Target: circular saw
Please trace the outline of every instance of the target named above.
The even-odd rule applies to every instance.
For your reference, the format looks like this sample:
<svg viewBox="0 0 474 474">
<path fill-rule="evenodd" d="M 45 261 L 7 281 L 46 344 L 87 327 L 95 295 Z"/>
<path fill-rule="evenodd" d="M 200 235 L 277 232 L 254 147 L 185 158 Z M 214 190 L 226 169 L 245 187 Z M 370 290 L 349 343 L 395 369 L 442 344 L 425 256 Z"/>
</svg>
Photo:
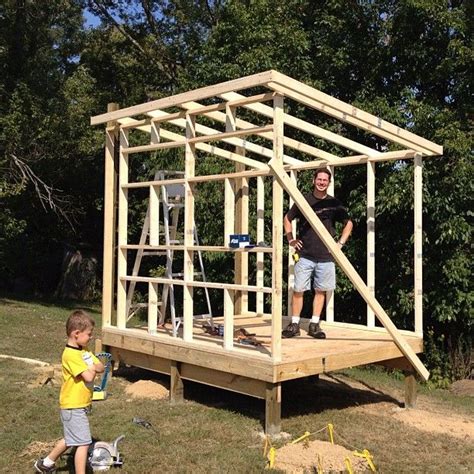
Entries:
<svg viewBox="0 0 474 474">
<path fill-rule="evenodd" d="M 113 467 L 122 467 L 123 461 L 118 450 L 118 443 L 126 436 L 121 435 L 112 443 L 102 442 L 104 441 L 98 441 L 93 444 L 89 452 L 89 464 L 94 472 L 102 471 L 106 471 Z"/>
</svg>

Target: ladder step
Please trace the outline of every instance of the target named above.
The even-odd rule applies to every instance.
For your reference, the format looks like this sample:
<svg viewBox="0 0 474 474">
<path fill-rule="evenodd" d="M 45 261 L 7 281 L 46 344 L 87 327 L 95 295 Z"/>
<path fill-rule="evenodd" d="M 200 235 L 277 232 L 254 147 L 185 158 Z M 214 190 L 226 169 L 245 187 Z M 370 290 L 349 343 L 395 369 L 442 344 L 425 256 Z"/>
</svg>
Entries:
<svg viewBox="0 0 474 474">
<path fill-rule="evenodd" d="M 178 208 L 176 209 L 183 208 L 184 208 L 184 204 L 182 203 L 164 203 L 164 205 L 170 209 L 173 208 Z"/>
</svg>

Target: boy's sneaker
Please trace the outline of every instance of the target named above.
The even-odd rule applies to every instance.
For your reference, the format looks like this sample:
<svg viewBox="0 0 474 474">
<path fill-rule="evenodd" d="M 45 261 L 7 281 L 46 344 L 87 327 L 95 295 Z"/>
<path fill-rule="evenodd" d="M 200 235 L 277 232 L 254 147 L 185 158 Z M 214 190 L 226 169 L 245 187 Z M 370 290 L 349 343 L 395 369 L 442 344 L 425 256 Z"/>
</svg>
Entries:
<svg viewBox="0 0 474 474">
<path fill-rule="evenodd" d="M 319 339 L 325 339 L 326 335 L 322 330 L 319 323 L 310 323 L 309 326 L 308 331 L 308 335 L 309 335 L 314 338 Z"/>
<path fill-rule="evenodd" d="M 40 458 L 35 462 L 34 467 L 38 473 L 52 473 L 56 472 L 56 466 L 54 463 L 53 465 L 49 467 L 45 466 L 43 462 L 43 458 Z"/>
<path fill-rule="evenodd" d="M 295 336 L 299 336 L 300 334 L 300 328 L 298 323 L 290 323 L 282 332 L 282 338 L 291 338 Z"/>
</svg>

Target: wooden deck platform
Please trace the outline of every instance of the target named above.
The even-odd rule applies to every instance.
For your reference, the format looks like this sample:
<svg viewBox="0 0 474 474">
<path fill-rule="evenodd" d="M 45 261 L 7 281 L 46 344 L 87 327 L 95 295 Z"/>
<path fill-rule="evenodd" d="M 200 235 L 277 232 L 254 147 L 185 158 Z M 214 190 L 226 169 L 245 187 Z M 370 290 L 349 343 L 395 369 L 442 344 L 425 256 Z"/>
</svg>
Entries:
<svg viewBox="0 0 474 474">
<path fill-rule="evenodd" d="M 321 323 L 328 339 L 317 340 L 307 335 L 308 320 L 302 319 L 302 331 L 299 337 L 282 340 L 282 358 L 280 362 L 272 359 L 270 352 L 271 317 L 253 317 L 235 316 L 235 329 L 243 328 L 256 335 L 257 339 L 263 342 L 262 346 L 257 347 L 240 344 L 236 341 L 232 350 L 223 349 L 223 337 L 207 335 L 198 323 L 194 326 L 193 342 L 185 342 L 179 337 L 173 338 L 170 327 L 158 329 L 157 334 L 148 334 L 146 327 L 119 329 L 112 327 L 102 329 L 102 343 L 113 355 L 114 360 L 171 375 L 170 399 L 174 403 L 183 397 L 183 380 L 190 380 L 267 400 L 265 431 L 270 434 L 280 432 L 281 395 L 281 383 L 288 380 L 301 378 L 355 366 L 376 363 L 405 367 L 403 355 L 387 332 L 382 329 L 371 330 L 338 323 Z M 407 333 L 403 337 L 416 353 L 423 352 L 423 339 Z M 223 322 L 223 318 L 214 318 L 215 324 Z"/>
</svg>

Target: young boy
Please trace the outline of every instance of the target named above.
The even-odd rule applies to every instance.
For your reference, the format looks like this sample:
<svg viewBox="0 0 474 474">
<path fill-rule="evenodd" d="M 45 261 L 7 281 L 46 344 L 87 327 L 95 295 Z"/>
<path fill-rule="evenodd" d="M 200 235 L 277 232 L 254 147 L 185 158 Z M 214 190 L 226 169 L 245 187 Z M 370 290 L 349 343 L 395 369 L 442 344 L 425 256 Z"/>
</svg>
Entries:
<svg viewBox="0 0 474 474">
<path fill-rule="evenodd" d="M 96 374 L 104 372 L 104 365 L 87 349 L 95 324 L 94 320 L 84 310 L 76 310 L 69 317 L 66 323 L 67 343 L 62 355 L 62 368 L 63 382 L 60 393 L 60 410 L 64 433 L 64 438 L 59 441 L 47 457 L 36 461 L 34 466 L 37 472 L 42 473 L 56 472 L 55 461 L 70 447 L 76 447 L 74 461 L 76 474 L 85 474 L 89 446 L 92 442 L 88 419 L 87 417 L 92 400 L 93 382 Z"/>
</svg>

